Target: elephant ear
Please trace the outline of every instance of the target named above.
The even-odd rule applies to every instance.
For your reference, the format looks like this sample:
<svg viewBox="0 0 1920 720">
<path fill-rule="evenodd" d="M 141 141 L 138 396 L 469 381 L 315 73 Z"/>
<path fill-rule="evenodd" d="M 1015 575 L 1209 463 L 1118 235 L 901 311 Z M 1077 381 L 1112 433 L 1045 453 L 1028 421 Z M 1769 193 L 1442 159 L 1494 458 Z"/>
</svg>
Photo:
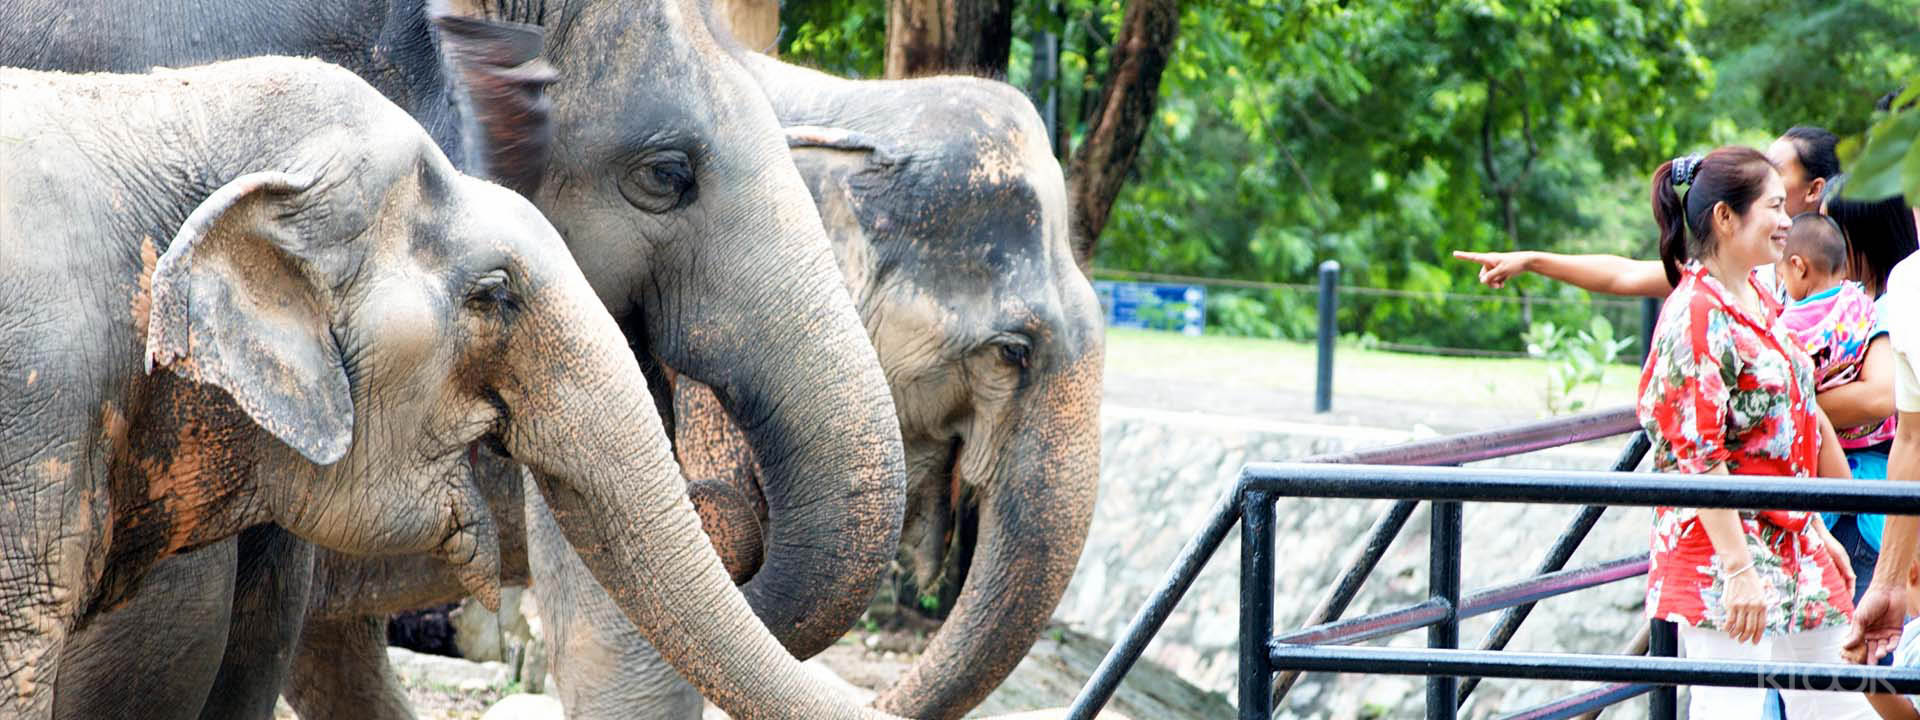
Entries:
<svg viewBox="0 0 1920 720">
<path fill-rule="evenodd" d="M 331 464 L 344 456 L 352 439 L 353 405 L 342 357 L 331 330 L 330 278 L 343 272 L 345 244 L 328 235 L 364 230 L 366 217 L 327 204 L 311 178 L 260 171 L 242 176 L 217 189 L 191 213 L 153 270 L 146 350 L 146 372 L 162 366 L 185 378 L 223 388 L 254 422 L 316 464 Z"/>
<path fill-rule="evenodd" d="M 843 152 L 862 154 L 866 164 L 878 167 L 890 167 L 898 164 L 900 157 L 885 139 L 868 133 L 843 128 L 820 126 L 790 126 L 783 129 L 788 147 L 797 159 L 811 155 L 812 151 Z"/>
<path fill-rule="evenodd" d="M 466 169 L 530 197 L 537 188 L 550 160 L 553 137 L 546 87 L 556 81 L 557 73 L 543 57 L 545 28 L 535 25 L 501 21 L 461 14 L 444 3 L 434 3 L 431 19 L 439 31 L 441 52 L 455 84 L 467 127 L 463 142 L 467 155 Z"/>
<path fill-rule="evenodd" d="M 831 205 L 860 210 L 869 199 L 885 197 L 891 192 L 905 159 L 886 139 L 872 134 L 842 128 L 818 126 L 791 126 L 784 129 L 786 141 L 797 168 L 807 183 L 824 215 Z M 870 223 L 862 222 L 863 228 Z"/>
</svg>

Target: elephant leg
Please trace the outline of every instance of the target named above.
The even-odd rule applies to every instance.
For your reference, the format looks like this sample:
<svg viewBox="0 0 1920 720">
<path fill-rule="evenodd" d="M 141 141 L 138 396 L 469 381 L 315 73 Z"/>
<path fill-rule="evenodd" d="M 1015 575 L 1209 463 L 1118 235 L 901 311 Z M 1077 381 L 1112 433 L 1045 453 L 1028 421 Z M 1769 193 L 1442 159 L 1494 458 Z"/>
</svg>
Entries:
<svg viewBox="0 0 1920 720">
<path fill-rule="evenodd" d="M 192 719 L 198 716 L 221 666 L 221 655 L 227 647 L 237 543 L 230 539 L 190 553 L 168 557 L 155 564 L 128 603 L 97 616 L 70 637 L 61 654 L 60 673 L 54 695 L 54 717 L 75 719 L 121 717 Z"/>
<path fill-rule="evenodd" d="M 605 592 L 567 542 L 546 504 L 530 502 L 528 506 L 528 558 L 538 604 L 549 647 L 555 691 L 570 717 L 577 720 L 642 717 L 670 720 L 696 720 L 701 717 L 704 703 L 698 692 L 662 659 Z"/>
<path fill-rule="evenodd" d="M 385 636 L 385 619 L 376 615 L 334 619 L 309 619 L 301 633 L 301 641 L 284 691 L 289 703 L 302 718 L 362 718 L 366 720 L 412 720 L 414 716 L 405 692 L 396 679 L 387 659 Z"/>
<path fill-rule="evenodd" d="M 276 526 L 268 525 L 248 529 L 240 535 L 232 612 L 225 653 L 218 674 L 200 717 L 204 720 L 250 719 L 267 720 L 273 717 L 275 704 L 289 673 L 305 619 L 313 567 L 314 547 Z"/>
</svg>

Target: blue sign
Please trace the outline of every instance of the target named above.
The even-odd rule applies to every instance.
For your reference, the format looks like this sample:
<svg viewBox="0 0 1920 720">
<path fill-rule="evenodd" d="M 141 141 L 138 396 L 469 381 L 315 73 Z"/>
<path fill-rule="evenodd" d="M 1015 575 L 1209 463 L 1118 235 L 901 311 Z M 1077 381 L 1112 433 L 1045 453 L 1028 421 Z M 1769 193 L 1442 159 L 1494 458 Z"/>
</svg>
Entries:
<svg viewBox="0 0 1920 720">
<path fill-rule="evenodd" d="M 1094 286 L 1110 327 L 1174 330 L 1187 335 L 1201 335 L 1204 328 L 1206 290 L 1203 286 L 1157 283 L 1145 283 L 1114 281 L 1095 281 Z"/>
</svg>

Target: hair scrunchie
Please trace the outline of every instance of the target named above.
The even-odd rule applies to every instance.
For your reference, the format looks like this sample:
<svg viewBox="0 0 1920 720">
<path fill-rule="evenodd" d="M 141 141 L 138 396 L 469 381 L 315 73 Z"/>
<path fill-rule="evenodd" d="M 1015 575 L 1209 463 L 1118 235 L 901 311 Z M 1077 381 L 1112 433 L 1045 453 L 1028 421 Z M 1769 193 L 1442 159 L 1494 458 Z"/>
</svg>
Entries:
<svg viewBox="0 0 1920 720">
<path fill-rule="evenodd" d="M 1704 159 L 1700 153 L 1673 158 L 1671 166 L 1671 184 L 1676 187 L 1691 185 Z"/>
</svg>

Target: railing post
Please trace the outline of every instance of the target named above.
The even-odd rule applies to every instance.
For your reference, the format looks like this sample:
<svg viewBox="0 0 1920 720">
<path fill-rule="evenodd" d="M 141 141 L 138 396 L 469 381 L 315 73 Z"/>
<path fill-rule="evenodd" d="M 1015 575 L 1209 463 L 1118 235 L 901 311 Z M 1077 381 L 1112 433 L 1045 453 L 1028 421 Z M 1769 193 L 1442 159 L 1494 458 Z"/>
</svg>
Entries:
<svg viewBox="0 0 1920 720">
<path fill-rule="evenodd" d="M 1651 625 L 1648 643 L 1648 657 L 1679 657 L 1679 646 L 1676 623 L 1656 619 L 1650 621 Z M 1656 686 L 1649 694 L 1649 720 L 1676 720 L 1678 714 L 1677 705 L 1677 687 L 1670 685 Z"/>
<path fill-rule="evenodd" d="M 1641 317 L 1640 349 L 1639 358 L 1643 366 L 1650 350 L 1653 335 L 1655 331 L 1661 308 L 1661 300 L 1654 298 L 1643 298 Z"/>
<path fill-rule="evenodd" d="M 1337 338 L 1337 325 L 1336 320 L 1337 298 L 1336 290 L 1340 268 L 1338 261 L 1329 259 L 1319 265 L 1318 307 L 1317 364 L 1315 402 L 1315 413 L 1328 413 L 1331 407 L 1334 342 Z"/>
<path fill-rule="evenodd" d="M 1457 649 L 1459 645 L 1458 612 L 1460 597 L 1461 575 L 1462 507 L 1460 502 L 1448 501 L 1431 502 L 1432 520 L 1430 534 L 1430 584 L 1433 597 L 1445 601 L 1449 607 L 1447 619 L 1428 627 L 1428 648 Z M 1458 699 L 1458 679 L 1447 676 L 1430 676 L 1427 680 L 1427 717 L 1431 720 L 1453 720 L 1457 717 Z"/>
<path fill-rule="evenodd" d="M 1240 494 L 1242 505 L 1240 629 L 1239 690 L 1239 719 L 1244 720 L 1267 720 L 1271 718 L 1270 697 L 1273 678 L 1268 651 L 1273 635 L 1273 563 L 1275 499 L 1269 492 L 1244 491 Z"/>
</svg>

